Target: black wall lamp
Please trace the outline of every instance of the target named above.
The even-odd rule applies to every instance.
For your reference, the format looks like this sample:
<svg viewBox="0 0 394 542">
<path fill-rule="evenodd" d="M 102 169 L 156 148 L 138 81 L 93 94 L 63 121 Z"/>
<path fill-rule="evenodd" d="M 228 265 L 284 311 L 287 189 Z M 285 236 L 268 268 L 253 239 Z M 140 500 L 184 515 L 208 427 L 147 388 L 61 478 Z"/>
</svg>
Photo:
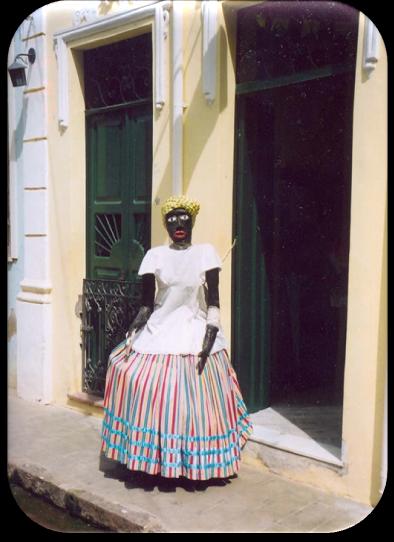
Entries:
<svg viewBox="0 0 394 542">
<path fill-rule="evenodd" d="M 23 86 L 27 83 L 25 70 L 28 65 L 23 60 L 18 60 L 20 57 L 27 56 L 31 65 L 35 62 L 36 57 L 35 48 L 30 48 L 27 54 L 18 54 L 15 58 L 14 62 L 8 68 L 12 83 L 14 87 Z"/>
</svg>

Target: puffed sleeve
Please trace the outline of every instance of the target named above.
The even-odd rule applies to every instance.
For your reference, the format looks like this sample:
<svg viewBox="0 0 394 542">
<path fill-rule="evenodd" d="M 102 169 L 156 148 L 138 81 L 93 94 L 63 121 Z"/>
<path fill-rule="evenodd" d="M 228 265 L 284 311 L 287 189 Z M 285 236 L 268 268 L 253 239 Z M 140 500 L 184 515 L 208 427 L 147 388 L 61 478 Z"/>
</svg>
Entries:
<svg viewBox="0 0 394 542">
<path fill-rule="evenodd" d="M 202 270 L 203 272 L 207 271 L 211 269 L 217 268 L 222 269 L 222 263 L 221 259 L 213 245 L 209 244 L 203 245 L 202 258 Z"/>
<path fill-rule="evenodd" d="M 155 253 L 156 252 L 151 249 L 149 249 L 146 253 L 141 263 L 138 273 L 141 276 L 145 274 L 151 273 L 155 274 L 156 268 L 157 267 L 156 262 L 157 258 L 155 257 Z"/>
</svg>

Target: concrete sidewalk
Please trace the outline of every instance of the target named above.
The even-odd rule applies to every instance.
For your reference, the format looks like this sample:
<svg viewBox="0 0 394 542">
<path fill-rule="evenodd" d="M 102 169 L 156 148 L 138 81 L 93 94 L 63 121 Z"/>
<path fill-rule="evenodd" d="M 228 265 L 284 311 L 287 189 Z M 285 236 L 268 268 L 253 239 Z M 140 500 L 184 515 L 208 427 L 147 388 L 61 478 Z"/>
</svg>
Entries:
<svg viewBox="0 0 394 542">
<path fill-rule="evenodd" d="M 253 464 L 248 464 L 248 456 L 244 456 L 239 476 L 226 482 L 208 482 L 197 487 L 181 481 L 167 481 L 159 477 L 135 476 L 117 463 L 103 459 L 99 454 L 101 422 L 97 417 L 82 414 L 67 408 L 24 401 L 10 394 L 8 404 L 8 461 L 10 478 L 26 488 L 45 496 L 59 506 L 117 532 L 254 532 L 323 533 L 344 530 L 360 522 L 373 511 L 371 507 L 325 493 L 314 488 L 289 481 Z"/>
</svg>

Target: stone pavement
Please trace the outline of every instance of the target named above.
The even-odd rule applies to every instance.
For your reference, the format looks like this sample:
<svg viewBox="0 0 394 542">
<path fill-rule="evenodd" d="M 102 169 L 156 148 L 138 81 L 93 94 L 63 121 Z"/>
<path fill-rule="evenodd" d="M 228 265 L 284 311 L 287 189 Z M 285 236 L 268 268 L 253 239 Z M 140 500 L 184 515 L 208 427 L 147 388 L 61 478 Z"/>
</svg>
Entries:
<svg viewBox="0 0 394 542">
<path fill-rule="evenodd" d="M 245 454 L 238 476 L 226 482 L 205 482 L 196 487 L 183 481 L 168 481 L 160 477 L 135 476 L 123 467 L 99 456 L 101 420 L 95 416 L 82 414 L 68 408 L 23 401 L 10 392 L 8 403 L 8 469 L 10 479 L 38 494 L 43 495 L 59 506 L 117 532 L 224 532 L 251 532 L 324 533 L 344 530 L 360 522 L 373 511 L 371 507 L 329 494 L 308 486 L 289 481 L 251 463 Z"/>
</svg>

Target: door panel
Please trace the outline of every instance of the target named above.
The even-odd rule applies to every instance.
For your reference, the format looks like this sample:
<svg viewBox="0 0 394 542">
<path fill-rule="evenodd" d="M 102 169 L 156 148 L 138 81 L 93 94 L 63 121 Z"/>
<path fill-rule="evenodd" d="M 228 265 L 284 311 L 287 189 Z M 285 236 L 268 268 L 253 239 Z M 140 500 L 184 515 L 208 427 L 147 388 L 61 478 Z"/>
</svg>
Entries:
<svg viewBox="0 0 394 542">
<path fill-rule="evenodd" d="M 128 204 L 130 209 L 129 236 L 127 266 L 130 277 L 136 277 L 140 264 L 145 253 L 150 247 L 150 222 L 152 171 L 152 118 L 151 111 L 145 108 L 140 110 L 137 115 L 128 111 L 128 125 L 133 151 L 130 155 L 131 160 L 128 171 L 133 181 L 129 183 L 130 191 L 128 198 Z"/>
<path fill-rule="evenodd" d="M 115 202 L 120 203 L 122 199 L 122 161 L 123 161 L 121 140 L 124 132 L 124 122 L 123 115 L 119 112 L 106 115 L 98 115 L 96 121 L 96 142 L 97 152 L 96 156 L 97 162 L 96 178 L 93 184 L 93 197 L 95 202 Z"/>
<path fill-rule="evenodd" d="M 87 117 L 88 156 L 87 263 L 87 278 L 106 278 L 128 280 L 135 278 L 142 258 L 150 243 L 150 218 L 152 143 L 152 116 L 150 106 L 139 106 L 111 112 L 93 114 Z"/>
<path fill-rule="evenodd" d="M 150 204 L 151 182 L 151 178 L 152 172 L 150 167 L 146 167 L 146 164 L 150 164 L 152 159 L 152 121 L 150 112 L 145 112 L 134 118 L 134 127 L 135 135 L 134 146 L 135 150 L 134 155 L 134 172 L 135 182 L 132 187 L 131 197 L 134 205 L 140 205 L 144 210 L 148 201 Z"/>
</svg>

